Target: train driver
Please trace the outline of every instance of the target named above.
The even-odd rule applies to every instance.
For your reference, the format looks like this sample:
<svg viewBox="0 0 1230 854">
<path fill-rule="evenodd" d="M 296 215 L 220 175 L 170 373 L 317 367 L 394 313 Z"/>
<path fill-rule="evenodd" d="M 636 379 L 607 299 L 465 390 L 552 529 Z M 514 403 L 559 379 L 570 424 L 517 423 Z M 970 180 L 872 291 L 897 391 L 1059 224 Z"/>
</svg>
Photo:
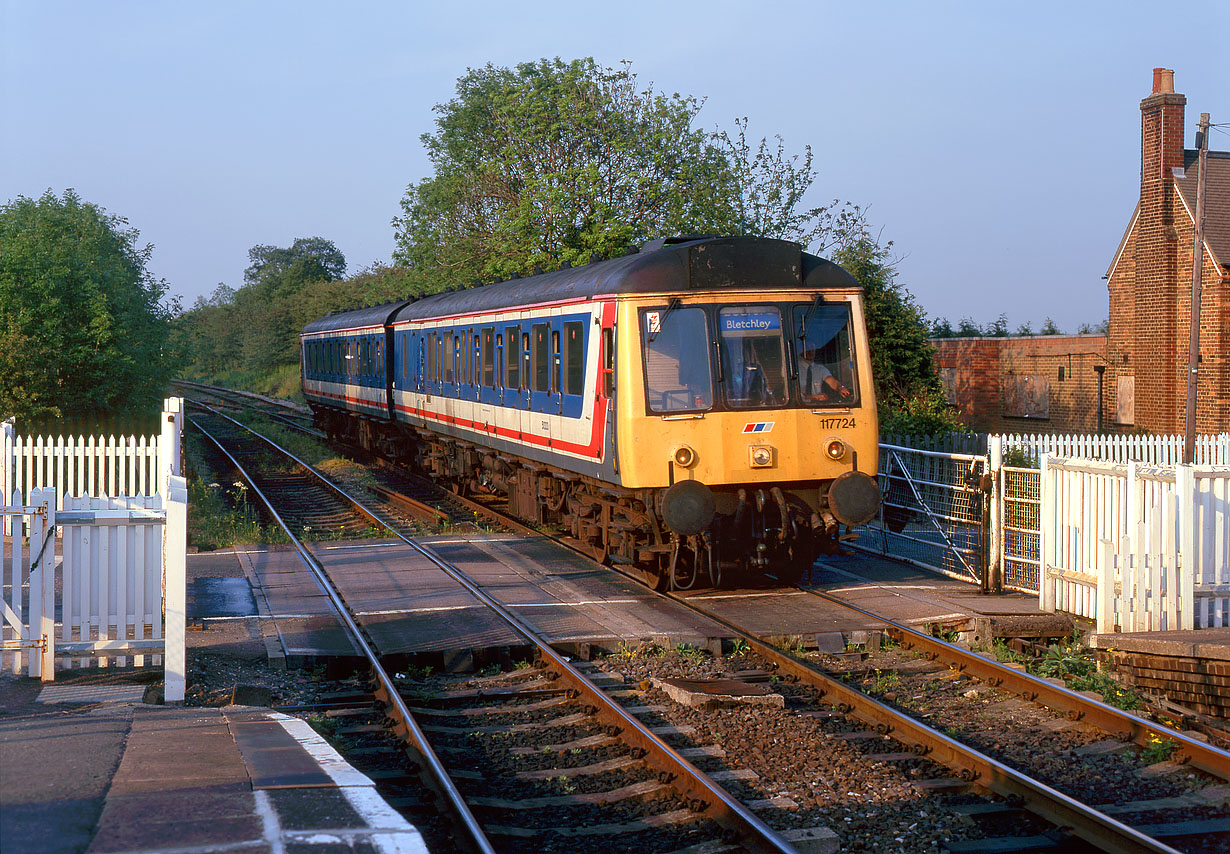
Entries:
<svg viewBox="0 0 1230 854">
<path fill-rule="evenodd" d="M 819 350 L 808 350 L 802 354 L 803 365 L 801 374 L 804 396 L 812 400 L 827 401 L 839 398 L 843 400 L 850 398 L 852 391 L 834 376 L 830 368 L 822 362 Z"/>
</svg>

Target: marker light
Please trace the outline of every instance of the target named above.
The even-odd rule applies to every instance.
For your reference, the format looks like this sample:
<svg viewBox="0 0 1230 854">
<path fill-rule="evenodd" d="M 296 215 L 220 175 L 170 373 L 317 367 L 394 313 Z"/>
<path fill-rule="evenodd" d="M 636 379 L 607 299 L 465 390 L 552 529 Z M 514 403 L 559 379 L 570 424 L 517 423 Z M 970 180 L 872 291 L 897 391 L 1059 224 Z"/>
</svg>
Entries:
<svg viewBox="0 0 1230 854">
<path fill-rule="evenodd" d="M 673 451 L 673 459 L 676 465 L 684 468 L 688 468 L 695 464 L 697 457 L 696 453 L 689 445 L 680 445 Z"/>
<path fill-rule="evenodd" d="M 754 445 L 749 447 L 749 458 L 751 467 L 758 468 L 769 467 L 773 465 L 774 460 L 773 447 L 765 445 Z"/>
</svg>

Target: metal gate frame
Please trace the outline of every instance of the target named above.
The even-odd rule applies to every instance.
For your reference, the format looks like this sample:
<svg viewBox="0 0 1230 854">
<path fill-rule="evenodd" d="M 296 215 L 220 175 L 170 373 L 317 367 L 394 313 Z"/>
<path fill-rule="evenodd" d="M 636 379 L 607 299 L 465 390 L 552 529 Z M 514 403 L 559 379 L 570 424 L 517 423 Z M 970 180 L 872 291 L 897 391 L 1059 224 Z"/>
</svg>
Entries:
<svg viewBox="0 0 1230 854">
<path fill-rule="evenodd" d="M 899 445 L 881 444 L 879 477 L 882 497 L 879 518 L 858 530 L 862 535 L 854 546 L 894 557 L 957 579 L 987 585 L 989 508 L 987 496 L 991 484 L 989 456 L 914 449 Z"/>
</svg>

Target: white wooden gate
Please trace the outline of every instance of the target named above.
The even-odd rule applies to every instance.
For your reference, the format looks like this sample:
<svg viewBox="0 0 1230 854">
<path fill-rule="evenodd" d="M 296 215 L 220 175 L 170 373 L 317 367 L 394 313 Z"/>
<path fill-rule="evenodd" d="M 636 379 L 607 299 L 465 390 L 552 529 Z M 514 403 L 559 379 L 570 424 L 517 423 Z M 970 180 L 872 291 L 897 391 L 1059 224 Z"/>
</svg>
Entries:
<svg viewBox="0 0 1230 854">
<path fill-rule="evenodd" d="M 29 520 L 32 531 L 62 528 L 60 562 L 55 564 L 55 548 L 31 534 L 28 548 L 17 530 L 6 542 L 11 572 L 4 577 L 5 656 L 12 656 L 11 667 L 19 673 L 23 651 L 28 657 L 28 674 L 54 680 L 53 660 L 66 667 L 92 665 L 165 664 L 164 700 L 171 703 L 184 699 L 186 603 L 185 578 L 187 495 L 185 479 L 172 475 L 166 496 L 124 498 L 62 498 L 64 509 L 56 511 L 52 489 L 37 490 L 38 507 L 24 507 L 18 492 L 4 514 Z"/>
<path fill-rule="evenodd" d="M 21 673 L 23 658 L 28 663 L 28 676 L 41 676 L 45 681 L 54 678 L 53 657 L 47 653 L 54 641 L 55 494 L 51 489 L 33 490 L 28 505 L 24 503 L 20 492 L 14 493 L 11 502 L 0 506 L 6 523 L 10 523 L 14 535 L 5 538 L 3 563 L 0 567 L 0 607 L 4 616 L 0 621 L 0 668 L 11 666 L 14 673 Z"/>
<path fill-rule="evenodd" d="M 1043 610 L 1059 610 L 1096 621 L 1098 631 L 1152 631 L 1230 626 L 1230 468 L 1207 466 L 1153 466 L 1043 457 L 1041 477 L 1040 548 L 1041 567 L 1040 604 Z"/>
</svg>

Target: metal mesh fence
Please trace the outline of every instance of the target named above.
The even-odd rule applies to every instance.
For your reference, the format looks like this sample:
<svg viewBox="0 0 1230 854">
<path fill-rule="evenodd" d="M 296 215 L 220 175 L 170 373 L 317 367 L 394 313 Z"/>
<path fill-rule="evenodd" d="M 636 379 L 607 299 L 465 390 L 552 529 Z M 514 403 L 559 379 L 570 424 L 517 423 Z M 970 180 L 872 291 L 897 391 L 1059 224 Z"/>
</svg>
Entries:
<svg viewBox="0 0 1230 854">
<path fill-rule="evenodd" d="M 1004 584 L 1009 588 L 1036 594 L 1039 589 L 1040 473 L 1037 469 L 1006 467 L 1001 468 L 1002 475 L 1003 525 L 1003 551 L 1002 560 Z"/>
</svg>

